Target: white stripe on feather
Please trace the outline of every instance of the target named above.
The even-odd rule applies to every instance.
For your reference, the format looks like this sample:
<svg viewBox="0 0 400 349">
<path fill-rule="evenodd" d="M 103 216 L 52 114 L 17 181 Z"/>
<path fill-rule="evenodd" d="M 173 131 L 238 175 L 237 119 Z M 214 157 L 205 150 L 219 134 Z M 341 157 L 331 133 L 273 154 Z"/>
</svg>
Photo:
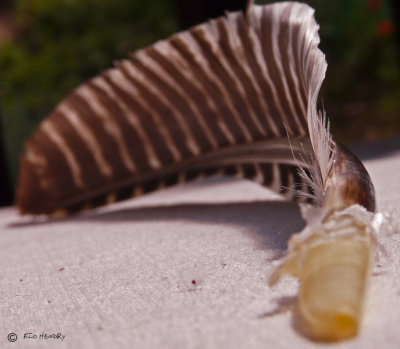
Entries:
<svg viewBox="0 0 400 349">
<path fill-rule="evenodd" d="M 164 90 L 156 84 L 150 84 L 150 83 L 146 85 L 160 100 L 169 110 L 174 117 L 182 128 L 182 132 L 184 136 L 186 144 L 194 156 L 200 154 L 200 147 L 197 143 L 196 139 L 193 135 L 187 122 L 185 117 L 168 99 L 164 94 Z M 155 66 L 150 64 L 152 60 L 145 50 L 141 50 L 136 53 L 135 56 L 145 66 L 150 66 L 150 70 Z M 145 75 L 138 69 L 135 70 L 141 73 L 140 77 L 136 72 L 134 77 L 141 78 L 141 82 L 147 81 Z M 166 76 L 163 74 L 158 76 L 161 78 Z"/>
<path fill-rule="evenodd" d="M 166 57 L 169 57 L 171 63 L 175 65 L 185 77 L 189 81 L 195 86 L 197 90 L 201 92 L 204 96 L 206 100 L 207 107 L 211 110 L 216 117 L 218 126 L 221 131 L 232 145 L 236 143 L 235 138 L 227 125 L 220 115 L 218 108 L 213 99 L 208 92 L 203 87 L 191 71 L 191 70 L 182 54 L 177 49 L 173 47 L 166 41 L 160 41 L 154 46 L 162 54 Z M 190 46 L 184 45 L 188 48 L 195 57 L 195 53 L 192 51 Z"/>
<path fill-rule="evenodd" d="M 279 137 L 280 133 L 274 121 L 269 118 L 270 112 L 268 105 L 264 97 L 260 87 L 257 82 L 251 70 L 247 61 L 244 61 L 245 54 L 244 52 L 240 52 L 242 67 L 243 70 L 250 81 L 257 94 L 257 98 L 261 105 L 264 115 L 266 122 L 274 136 Z M 238 24 L 238 19 L 242 14 L 231 13 L 227 13 L 227 20 L 229 24 L 228 26 L 224 20 L 225 25 L 229 34 L 234 33 L 236 34 L 228 36 L 236 43 L 232 47 L 243 50 L 242 44 L 240 40 Z M 259 58 L 255 52 L 256 59 Z M 248 37 L 250 35 L 250 31 L 248 31 Z M 229 28 L 229 25 L 232 29 L 230 31 Z M 249 40 L 251 40 L 250 36 Z"/>
<path fill-rule="evenodd" d="M 87 102 L 90 107 L 94 112 L 94 114 L 100 118 L 104 128 L 107 133 L 113 138 L 117 145 L 120 154 L 124 164 L 126 168 L 132 172 L 132 173 L 136 171 L 136 166 L 134 162 L 131 158 L 121 130 L 116 122 L 114 121 L 112 116 L 102 104 L 101 106 L 102 101 L 91 91 L 87 84 L 80 86 L 76 91 L 76 93 L 81 96 Z"/>
<path fill-rule="evenodd" d="M 146 65 L 156 73 L 160 79 L 163 79 L 170 88 L 175 90 L 175 91 L 180 97 L 186 101 L 193 115 L 201 126 L 202 130 L 211 144 L 213 149 L 217 149 L 218 145 L 217 141 L 212 131 L 209 127 L 205 121 L 203 116 L 198 106 L 193 100 L 190 95 L 186 93 L 178 83 L 174 81 L 170 74 L 155 60 L 151 57 L 147 56 L 146 60 L 142 60 L 142 64 Z M 162 48 L 166 43 L 164 41 L 156 43 L 152 48 L 157 51 L 160 55 L 164 56 Z M 172 49 L 168 44 L 166 49 L 168 53 L 172 51 Z M 175 64 L 171 59 L 165 58 L 172 64 Z"/>
<path fill-rule="evenodd" d="M 296 95 L 293 97 L 296 98 L 301 109 L 303 115 L 306 116 L 307 114 L 306 105 L 304 104 L 308 101 L 303 100 L 300 92 L 302 88 L 301 84 L 299 80 L 299 77 L 295 70 L 296 63 L 294 59 L 295 53 L 293 50 L 293 27 L 288 32 L 289 36 L 288 37 L 288 50 L 287 55 L 289 59 L 289 65 L 290 75 L 295 86 Z M 294 7 L 290 14 L 289 19 L 290 23 L 295 23 L 300 16 L 300 12 L 301 8 L 299 7 Z M 304 136 L 307 131 L 302 128 Z"/>
<path fill-rule="evenodd" d="M 122 111 L 124 116 L 130 125 L 136 130 L 145 150 L 149 164 L 153 169 L 157 169 L 161 168 L 161 163 L 149 138 L 142 125 L 141 126 L 140 118 L 132 112 L 130 110 L 128 106 L 124 103 L 122 99 L 117 96 L 113 90 L 103 78 L 100 76 L 92 80 L 93 84 L 94 84 L 106 93 L 111 98 L 114 100 Z M 112 77 L 111 71 L 117 71 L 114 69 L 105 74 L 109 74 L 111 81 Z"/>
<path fill-rule="evenodd" d="M 110 75 L 115 83 L 117 84 L 131 95 L 137 97 L 136 101 L 152 116 L 160 131 L 165 140 L 165 143 L 170 151 L 175 161 L 179 161 L 182 159 L 182 155 L 174 141 L 174 137 L 168 129 L 162 117 L 155 108 L 154 108 L 149 104 L 141 102 L 142 99 L 139 94 L 139 92 L 133 84 L 129 82 L 122 72 L 118 70 L 111 70 Z M 154 92 L 154 87 L 149 83 L 144 75 L 128 60 L 125 60 L 119 63 L 119 65 L 124 67 L 129 73 L 129 75 L 137 79 L 150 91 Z"/>
<path fill-rule="evenodd" d="M 63 137 L 59 134 L 57 130 L 52 123 L 51 119 L 47 119 L 42 122 L 41 126 L 40 126 L 42 130 L 50 139 L 56 146 L 65 157 L 67 163 L 71 171 L 74 184 L 79 188 L 85 189 L 85 185 L 82 178 L 82 174 L 80 165 L 75 156 L 72 150 L 66 143 Z"/>
<path fill-rule="evenodd" d="M 112 167 L 104 157 L 101 151 L 101 148 L 96 139 L 92 131 L 80 118 L 78 113 L 73 109 L 65 103 L 59 106 L 58 110 L 70 123 L 74 128 L 77 133 L 87 145 L 89 149 L 92 153 L 94 157 L 96 163 L 102 175 L 108 178 L 112 177 L 113 173 Z"/>
<path fill-rule="evenodd" d="M 265 137 L 267 133 L 264 127 L 258 120 L 256 111 L 252 105 L 250 104 L 246 95 L 245 89 L 241 81 L 239 80 L 222 51 L 219 45 L 216 45 L 214 53 L 215 55 L 220 57 L 220 62 L 231 79 L 235 81 L 235 85 L 237 88 L 242 98 L 242 102 L 246 105 L 250 117 L 253 122 L 256 126 L 259 132 Z M 245 55 L 241 52 L 242 47 L 238 39 L 239 39 L 233 26 L 228 20 L 224 18 L 221 23 L 223 24 L 226 29 L 228 41 L 228 43 L 232 50 L 236 55 L 232 58 L 237 60 L 242 67 L 246 65 L 241 62 L 240 57 Z M 213 38 L 218 44 L 219 38 L 219 33 L 217 23 L 217 21 L 210 21 L 209 25 L 213 26 Z M 242 121 L 245 126 L 246 120 L 242 116 Z"/>
<path fill-rule="evenodd" d="M 275 65 L 278 69 L 284 91 L 285 99 L 289 107 L 292 114 L 291 117 L 295 122 L 297 127 L 297 130 L 301 130 L 301 135 L 305 135 L 305 131 L 297 115 L 296 109 L 293 104 L 292 97 L 289 90 L 288 83 L 286 79 L 284 69 L 282 65 L 282 58 L 278 40 L 281 25 L 280 19 L 282 16 L 283 6 L 278 6 L 281 4 L 276 4 L 276 6 L 272 7 L 272 14 L 271 18 L 272 24 L 271 28 L 272 48 L 272 53 L 271 58 L 275 63 Z M 283 119 L 286 126 L 288 128 L 289 134 L 292 134 L 291 126 L 288 120 L 289 116 L 283 115 Z"/>
<path fill-rule="evenodd" d="M 268 86 L 273 98 L 273 102 L 279 113 L 279 115 L 273 115 L 269 114 L 265 116 L 269 119 L 268 120 L 270 125 L 274 125 L 275 132 L 279 134 L 277 135 L 284 136 L 279 133 L 276 120 L 278 120 L 283 119 L 285 115 L 282 105 L 275 86 L 269 73 L 268 68 L 263 52 L 262 52 L 260 36 L 256 33 L 261 31 L 262 6 L 252 6 L 248 14 L 251 18 L 251 22 L 256 25 L 249 26 L 249 31 L 248 31 L 250 40 L 253 44 L 255 56 L 257 59 L 258 64 L 263 74 L 264 79 Z"/>
<path fill-rule="evenodd" d="M 181 33 L 185 39 L 185 42 L 188 44 L 188 48 L 192 48 L 195 51 L 194 58 L 202 68 L 209 80 L 213 81 L 222 95 L 227 107 L 233 116 L 236 123 L 237 123 L 245 138 L 248 142 L 252 141 L 253 137 L 250 133 L 247 127 L 244 123 L 240 115 L 237 111 L 232 100 L 223 83 L 219 79 L 212 71 L 206 58 L 202 53 L 199 45 L 196 40 L 190 32 Z M 200 26 L 195 28 L 195 31 L 199 33 L 205 37 L 207 42 L 210 44 L 214 53 L 218 50 L 212 36 L 209 31 L 207 27 Z"/>
</svg>

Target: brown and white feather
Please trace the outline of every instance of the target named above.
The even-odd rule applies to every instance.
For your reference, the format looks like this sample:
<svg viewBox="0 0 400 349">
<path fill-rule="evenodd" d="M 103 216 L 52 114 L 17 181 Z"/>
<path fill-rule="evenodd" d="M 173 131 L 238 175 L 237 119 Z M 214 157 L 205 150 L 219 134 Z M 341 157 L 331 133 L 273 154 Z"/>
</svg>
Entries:
<svg viewBox="0 0 400 349">
<path fill-rule="evenodd" d="M 314 198 L 326 179 L 332 162 L 333 145 L 329 133 L 319 115 L 316 106 L 319 89 L 324 77 L 326 66 L 324 57 L 318 48 L 318 28 L 311 8 L 301 3 L 280 3 L 266 6 L 249 5 L 247 13 L 235 12 L 200 25 L 134 53 L 127 59 L 80 86 L 65 99 L 41 124 L 36 132 L 26 143 L 26 155 L 22 158 L 17 203 L 22 213 L 37 214 L 53 214 L 59 210 L 70 212 L 122 200 L 178 183 L 210 175 L 230 175 L 247 178 L 286 195 L 288 199 L 296 199 L 302 191 Z"/>
</svg>

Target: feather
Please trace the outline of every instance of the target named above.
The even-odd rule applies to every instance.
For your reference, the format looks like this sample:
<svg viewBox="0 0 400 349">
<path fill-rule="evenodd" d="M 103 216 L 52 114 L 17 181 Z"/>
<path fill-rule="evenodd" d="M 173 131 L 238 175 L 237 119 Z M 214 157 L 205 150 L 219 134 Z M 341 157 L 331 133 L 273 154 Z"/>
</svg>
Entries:
<svg viewBox="0 0 400 349">
<path fill-rule="evenodd" d="M 240 175 L 259 182 L 290 199 L 311 199 L 321 203 L 324 184 L 331 166 L 333 154 L 330 135 L 316 108 L 318 93 L 326 68 L 324 56 L 318 48 L 318 28 L 311 8 L 301 3 L 279 3 L 266 6 L 249 5 L 247 13 L 235 12 L 180 33 L 134 53 L 129 59 L 118 62 L 115 66 L 80 86 L 60 103 L 25 144 L 26 154 L 22 157 L 17 198 L 17 204 L 21 213 L 36 214 L 54 214 L 61 211 L 72 212 L 128 198 L 180 182 L 211 174 Z"/>
<path fill-rule="evenodd" d="M 376 232 L 374 223 L 375 197 L 371 179 L 360 161 L 331 138 L 327 117 L 317 110 L 318 95 L 327 67 L 323 53 L 319 49 L 318 27 L 310 7 L 303 4 L 286 2 L 257 7 L 250 2 L 246 14 L 235 12 L 180 33 L 137 52 L 110 69 L 80 86 L 55 108 L 26 143 L 26 154 L 22 157 L 17 199 L 20 213 L 60 215 L 125 199 L 181 182 L 212 175 L 235 175 L 253 180 L 291 199 L 310 199 L 320 207 L 308 211 L 306 229 L 291 238 L 287 255 L 270 280 L 273 284 L 286 272 L 300 278 L 299 307 L 301 315 L 311 330 L 312 337 L 333 340 L 348 338 L 357 333 L 370 272 L 371 253 Z"/>
</svg>

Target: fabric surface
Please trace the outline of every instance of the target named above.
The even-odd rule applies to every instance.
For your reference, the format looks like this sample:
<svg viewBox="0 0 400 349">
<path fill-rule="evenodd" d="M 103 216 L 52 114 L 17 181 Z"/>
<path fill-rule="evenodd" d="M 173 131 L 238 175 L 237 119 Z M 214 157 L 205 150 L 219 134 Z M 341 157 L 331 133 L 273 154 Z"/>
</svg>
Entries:
<svg viewBox="0 0 400 349">
<path fill-rule="evenodd" d="M 364 161 L 375 184 L 379 211 L 390 214 L 395 231 L 379 235 L 379 255 L 371 281 L 361 333 L 355 339 L 334 344 L 318 343 L 308 340 L 298 329 L 291 309 L 298 287 L 297 280 L 287 277 L 274 288 L 269 288 L 267 281 L 279 258 L 284 252 L 290 235 L 300 230 L 304 224 L 299 207 L 295 204 L 285 202 L 256 184 L 246 181 L 227 179 L 212 179 L 176 187 L 80 216 L 52 222 L 19 217 L 14 207 L 0 210 L 0 319 L 0 348 L 313 348 L 327 346 L 335 348 L 400 348 L 400 236 L 397 230 L 399 226 L 400 171 L 400 148 L 394 147 L 390 153 L 386 150 Z M 63 340 L 44 336 L 58 333 L 65 336 Z M 11 333 L 18 335 L 16 342 L 9 342 L 7 336 Z M 374 153 L 365 147 L 358 151 L 367 156 Z"/>
</svg>

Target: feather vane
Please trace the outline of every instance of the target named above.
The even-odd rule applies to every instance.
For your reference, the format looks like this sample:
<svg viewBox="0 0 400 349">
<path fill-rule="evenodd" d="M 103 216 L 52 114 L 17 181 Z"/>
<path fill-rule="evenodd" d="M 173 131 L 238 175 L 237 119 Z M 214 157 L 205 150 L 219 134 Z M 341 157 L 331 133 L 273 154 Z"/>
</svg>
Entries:
<svg viewBox="0 0 400 349">
<path fill-rule="evenodd" d="M 318 48 L 318 26 L 313 17 L 313 10 L 306 5 L 298 3 L 281 3 L 267 6 L 251 5 L 246 14 L 235 12 L 180 33 L 132 54 L 129 59 L 116 63 L 116 67 L 108 70 L 80 86 L 55 108 L 26 143 L 26 155 L 22 158 L 17 200 L 21 213 L 40 214 L 53 214 L 61 210 L 72 212 L 127 198 L 159 188 L 206 175 L 215 174 L 235 175 L 257 180 L 266 186 L 293 199 L 312 197 L 320 201 L 333 153 L 329 133 L 320 119 L 316 107 L 318 92 L 324 77 L 326 66 L 324 57 Z M 292 152 L 298 154 L 296 163 L 292 157 Z"/>
</svg>

